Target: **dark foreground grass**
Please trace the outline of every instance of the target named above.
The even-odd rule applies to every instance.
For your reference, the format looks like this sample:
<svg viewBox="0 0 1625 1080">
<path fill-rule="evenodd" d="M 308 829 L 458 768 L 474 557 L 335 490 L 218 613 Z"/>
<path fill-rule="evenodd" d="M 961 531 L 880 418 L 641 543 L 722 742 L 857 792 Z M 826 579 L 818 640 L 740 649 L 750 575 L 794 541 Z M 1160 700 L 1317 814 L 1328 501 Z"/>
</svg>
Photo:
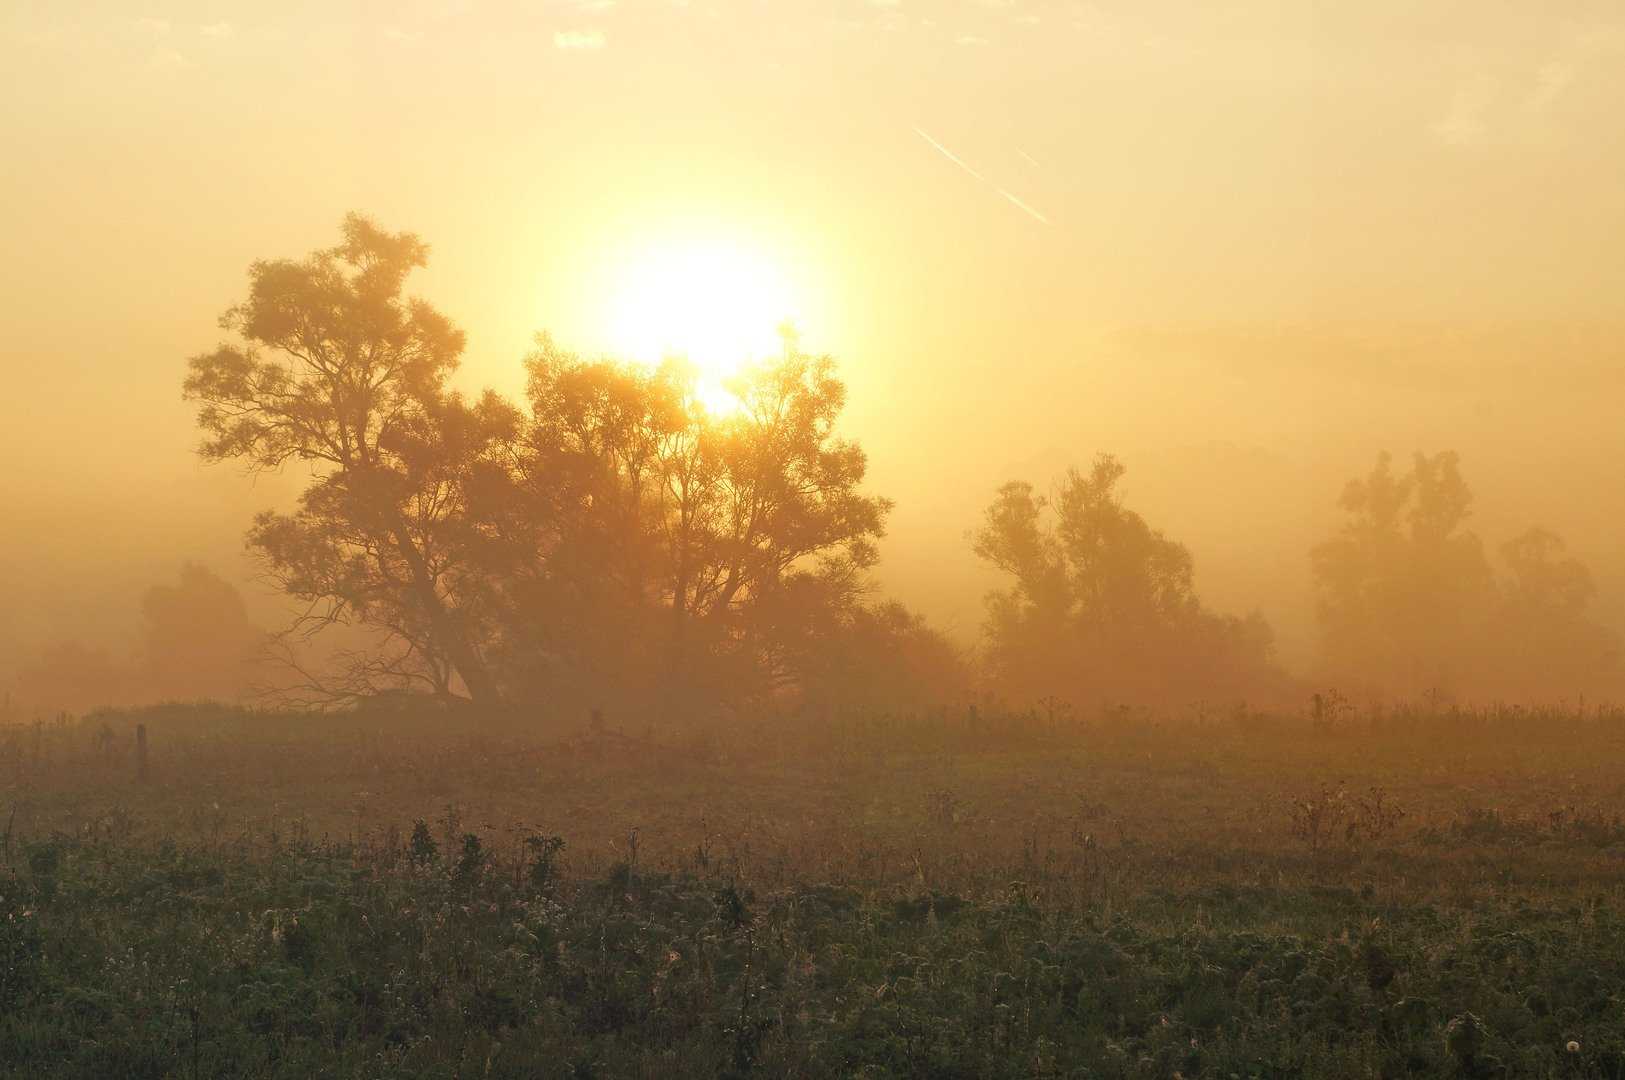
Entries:
<svg viewBox="0 0 1625 1080">
<path fill-rule="evenodd" d="M 641 873 L 623 864 L 599 881 L 552 881 L 543 846 L 529 866 L 495 863 L 473 842 L 444 858 L 420 838 L 416 851 L 299 844 L 253 859 L 222 849 L 54 841 L 30 846 L 25 874 L 0 880 L 0 1060 L 14 1077 L 425 1076 L 1129 1076 L 1625 1076 L 1625 920 L 1609 905 L 1500 903 L 1473 909 L 1383 903 L 1352 889 L 1209 889 L 1181 896 L 1147 896 L 1125 910 L 1044 911 L 1017 881 L 1004 896 L 971 902 L 931 893 L 883 902 L 854 890 L 813 884 L 758 895 L 717 879 Z"/>
<path fill-rule="evenodd" d="M 135 718 L 99 718 L 10 757 L 0 816 L 0 1076 L 157 1077 L 905 1076 L 934 1077 L 1373 1077 L 1390 1076 L 1625 1077 L 1625 852 L 1618 725 L 1510 727 L 1490 741 L 1452 731 L 1328 737 L 1243 727 L 974 732 L 961 740 L 892 731 L 822 747 L 658 749 L 427 729 L 380 734 L 376 721 L 185 713 L 147 713 L 154 755 L 145 782 L 106 735 Z"/>
</svg>

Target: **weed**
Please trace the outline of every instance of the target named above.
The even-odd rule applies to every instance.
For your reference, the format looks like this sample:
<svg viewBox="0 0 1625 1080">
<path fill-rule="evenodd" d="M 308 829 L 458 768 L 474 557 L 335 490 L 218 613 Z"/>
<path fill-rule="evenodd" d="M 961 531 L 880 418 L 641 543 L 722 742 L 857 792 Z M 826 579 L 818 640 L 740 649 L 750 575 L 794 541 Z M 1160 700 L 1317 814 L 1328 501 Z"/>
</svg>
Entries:
<svg viewBox="0 0 1625 1080">
<path fill-rule="evenodd" d="M 531 859 L 527 872 L 527 878 L 532 888 L 538 892 L 545 891 L 553 884 L 557 870 L 557 857 L 566 845 L 564 838 L 555 835 L 533 834 L 524 840 Z"/>
<path fill-rule="evenodd" d="M 423 868 L 437 862 L 439 851 L 438 846 L 426 822 L 419 818 L 414 824 L 409 843 L 409 855 L 413 864 Z"/>
<path fill-rule="evenodd" d="M 460 886 L 467 888 L 477 882 L 485 869 L 487 857 L 478 834 L 466 833 L 462 839 L 460 854 L 452 872 L 452 880 Z"/>
<path fill-rule="evenodd" d="M 1318 852 L 1341 832 L 1346 837 L 1345 821 L 1350 809 L 1346 791 L 1340 784 L 1336 789 L 1324 785 L 1309 795 L 1287 799 L 1286 806 L 1291 835 L 1303 843 L 1313 852 Z"/>
</svg>

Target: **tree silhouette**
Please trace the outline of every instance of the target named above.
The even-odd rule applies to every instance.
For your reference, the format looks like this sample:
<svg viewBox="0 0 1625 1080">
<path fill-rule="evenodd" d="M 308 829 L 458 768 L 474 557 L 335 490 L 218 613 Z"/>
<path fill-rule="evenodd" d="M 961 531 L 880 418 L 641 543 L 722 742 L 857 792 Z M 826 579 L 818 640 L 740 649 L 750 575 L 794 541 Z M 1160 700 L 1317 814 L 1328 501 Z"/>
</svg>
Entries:
<svg viewBox="0 0 1625 1080">
<path fill-rule="evenodd" d="M 200 565 L 183 565 L 177 584 L 151 586 L 142 597 L 142 676 L 148 696 L 166 700 L 202 699 L 231 700 L 239 699 L 252 684 L 251 664 L 259 657 L 266 635 L 250 619 L 240 590 Z"/>
<path fill-rule="evenodd" d="M 787 651 L 787 665 L 799 674 L 803 705 L 821 711 L 864 711 L 875 714 L 913 710 L 962 698 L 971 687 L 971 672 L 964 656 L 945 636 L 898 602 L 834 605 L 822 603 L 787 608 L 786 614 L 799 616 L 786 621 L 785 631 L 776 637 Z"/>
<path fill-rule="evenodd" d="M 1325 661 L 1332 676 L 1359 684 L 1384 683 L 1411 694 L 1457 687 L 1481 666 L 1483 626 L 1494 604 L 1493 578 L 1479 538 L 1464 526 L 1471 513 L 1472 495 L 1461 474 L 1457 453 L 1414 454 L 1409 471 L 1396 475 L 1390 455 L 1384 451 L 1366 477 L 1348 482 L 1338 503 L 1349 517 L 1337 536 L 1313 548 L 1311 558 Z"/>
<path fill-rule="evenodd" d="M 1501 546 L 1498 552 L 1509 573 L 1498 582 L 1479 537 L 1466 527 L 1474 501 L 1455 453 L 1415 454 L 1406 473 L 1395 473 L 1390 455 L 1382 453 L 1366 477 L 1349 482 L 1339 502 L 1349 517 L 1337 535 L 1314 548 L 1311 557 L 1322 636 L 1322 662 L 1329 676 L 1357 686 L 1414 695 L 1431 691 L 1477 695 L 1549 693 L 1554 689 L 1581 691 L 1594 686 L 1611 669 L 1618 646 L 1611 634 L 1585 616 L 1595 590 L 1588 569 L 1565 553 L 1562 539 L 1547 530 L 1533 527 Z"/>
<path fill-rule="evenodd" d="M 1029 696 L 1157 701 L 1179 696 L 1266 691 L 1278 678 L 1271 661 L 1272 635 L 1260 616 L 1239 619 L 1207 612 L 1195 594 L 1191 553 L 1122 504 L 1116 486 L 1126 470 L 1114 456 L 1101 454 L 1088 473 L 1069 469 L 1053 501 L 1035 494 L 1027 482 L 1008 483 L 1000 489 L 971 540 L 976 554 L 1014 579 L 1010 588 L 989 595 L 987 624 L 988 662 L 996 681 L 1009 690 Z"/>
<path fill-rule="evenodd" d="M 1597 592 L 1589 569 L 1567 553 L 1564 541 L 1553 532 L 1534 526 L 1503 544 L 1500 551 L 1507 570 L 1496 620 L 1496 667 L 1501 688 L 1520 695 L 1559 692 L 1576 693 L 1600 689 L 1599 680 L 1613 674 L 1620 646 L 1616 635 L 1587 616 L 1587 609 Z"/>
<path fill-rule="evenodd" d="M 528 362 L 530 415 L 511 471 L 488 479 L 483 518 L 510 567 L 502 572 L 510 658 L 535 678 L 599 682 L 658 695 L 675 712 L 707 700 L 769 695 L 799 678 L 784 611 L 795 606 L 847 607 L 862 595 L 890 502 L 860 491 L 866 465 L 862 450 L 834 434 L 845 393 L 829 360 L 794 351 L 743 373 L 734 385 L 740 408 L 720 417 L 700 405 L 693 369 L 673 360 L 652 371 L 607 360 L 585 361 L 542 339 Z"/>
<path fill-rule="evenodd" d="M 463 333 L 427 303 L 401 297 L 405 277 L 426 262 L 427 248 L 415 235 L 386 233 L 360 214 L 345 218 L 342 243 L 301 260 L 261 261 L 251 267 L 249 298 L 223 315 L 221 325 L 244 340 L 193 358 L 183 389 L 198 404 L 205 461 L 240 460 L 251 469 L 273 469 L 293 460 L 310 464 L 314 476 L 294 514 L 259 514 L 248 538 L 282 588 L 309 605 L 297 628 L 306 632 L 353 619 L 382 629 L 396 650 L 381 666 L 362 664 L 353 674 L 422 679 L 446 695 L 457 681 L 477 701 L 494 701 L 500 692 L 483 654 L 460 481 L 511 428 L 512 412 L 491 396 L 469 407 L 444 388 L 464 345 Z"/>
</svg>

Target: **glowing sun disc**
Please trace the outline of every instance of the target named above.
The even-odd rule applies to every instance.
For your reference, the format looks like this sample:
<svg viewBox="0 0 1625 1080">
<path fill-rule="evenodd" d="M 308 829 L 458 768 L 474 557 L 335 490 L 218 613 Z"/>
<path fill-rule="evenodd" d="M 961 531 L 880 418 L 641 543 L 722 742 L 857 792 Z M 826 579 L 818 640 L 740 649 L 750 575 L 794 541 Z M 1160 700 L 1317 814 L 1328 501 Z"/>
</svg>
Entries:
<svg viewBox="0 0 1625 1080">
<path fill-rule="evenodd" d="M 631 259 L 613 292 L 607 318 L 611 350 L 619 356 L 651 364 L 671 355 L 685 357 L 700 373 L 702 399 L 715 408 L 728 406 L 724 382 L 749 362 L 777 354 L 783 346 L 781 327 L 794 322 L 797 314 L 788 285 L 776 267 L 762 255 L 741 247 L 717 243 L 666 246 Z"/>
</svg>

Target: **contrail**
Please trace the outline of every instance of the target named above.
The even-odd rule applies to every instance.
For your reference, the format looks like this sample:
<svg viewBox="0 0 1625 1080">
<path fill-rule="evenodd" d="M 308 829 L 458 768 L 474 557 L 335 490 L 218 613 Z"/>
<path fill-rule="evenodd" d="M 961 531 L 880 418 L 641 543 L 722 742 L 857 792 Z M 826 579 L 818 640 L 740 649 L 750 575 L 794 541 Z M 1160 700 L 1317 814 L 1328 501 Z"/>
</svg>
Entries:
<svg viewBox="0 0 1625 1080">
<path fill-rule="evenodd" d="M 916 125 L 912 130 L 946 158 L 980 181 L 986 183 L 985 177 L 963 161 L 930 135 Z"/>
<path fill-rule="evenodd" d="M 914 126 L 913 131 L 946 159 L 956 165 L 978 181 L 990 187 L 1000 195 L 1035 220 L 1050 227 L 1053 223 L 1043 214 L 1008 191 L 991 183 L 979 172 L 918 126 Z M 1028 156 L 1022 152 L 1023 158 Z"/>
<path fill-rule="evenodd" d="M 1023 211 L 1041 223 L 1047 226 L 1052 224 L 1048 218 L 1040 212 L 1024 202 L 1013 194 L 1001 188 L 996 188 L 999 194 Z"/>
<path fill-rule="evenodd" d="M 1016 153 L 1024 160 L 1035 168 L 1042 168 L 1040 163 L 1020 148 L 1016 148 Z"/>
</svg>

